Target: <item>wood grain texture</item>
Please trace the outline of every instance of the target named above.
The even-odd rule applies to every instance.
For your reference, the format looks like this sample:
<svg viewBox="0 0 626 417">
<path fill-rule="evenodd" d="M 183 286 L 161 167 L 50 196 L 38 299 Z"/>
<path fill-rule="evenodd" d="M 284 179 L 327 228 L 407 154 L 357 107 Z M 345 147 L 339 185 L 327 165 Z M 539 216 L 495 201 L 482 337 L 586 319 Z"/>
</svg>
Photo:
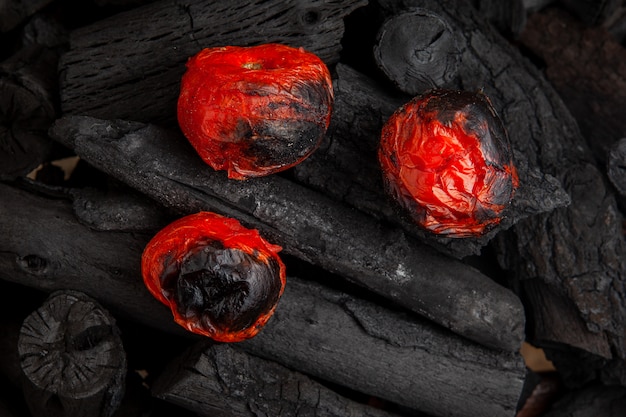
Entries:
<svg viewBox="0 0 626 417">
<path fill-rule="evenodd" d="M 124 396 L 126 372 L 126 356 L 115 320 L 97 301 L 78 291 L 59 291 L 50 295 L 43 305 L 26 318 L 22 325 L 17 346 L 25 382 L 23 387 L 28 406 L 33 415 L 44 417 L 110 417 L 116 412 Z"/>
<path fill-rule="evenodd" d="M 180 79 L 185 70 L 185 61 L 206 47 L 233 45 L 243 46 L 275 42 L 303 48 L 316 54 L 329 66 L 338 62 L 341 50 L 341 38 L 344 30 L 343 18 L 353 10 L 367 3 L 363 0 L 308 1 L 242 0 L 219 2 L 206 0 L 173 2 L 165 0 L 148 4 L 77 29 L 70 34 L 70 45 L 60 62 L 61 105 L 64 114 L 80 114 L 109 119 L 117 118 L 165 124 L 174 124 Z"/>
<path fill-rule="evenodd" d="M 472 342 L 412 313 L 381 305 L 319 283 L 288 276 L 287 287 L 274 315 L 258 336 L 237 346 L 248 352 L 326 381 L 438 416 L 464 416 L 469 410 L 476 415 L 511 416 L 521 391 L 525 372 L 523 361 L 518 353 L 493 350 Z M 0 232 L 12 238 L 0 241 L 0 278 L 46 291 L 62 288 L 88 293 L 113 313 L 171 334 L 187 336 L 192 340 L 200 340 L 199 336 L 186 332 L 174 323 L 168 309 L 153 299 L 142 284 L 138 269 L 146 236 L 133 232 L 94 231 L 79 223 L 74 215 L 69 201 L 53 200 L 0 184 L 7 203 L 0 208 Z"/>
</svg>

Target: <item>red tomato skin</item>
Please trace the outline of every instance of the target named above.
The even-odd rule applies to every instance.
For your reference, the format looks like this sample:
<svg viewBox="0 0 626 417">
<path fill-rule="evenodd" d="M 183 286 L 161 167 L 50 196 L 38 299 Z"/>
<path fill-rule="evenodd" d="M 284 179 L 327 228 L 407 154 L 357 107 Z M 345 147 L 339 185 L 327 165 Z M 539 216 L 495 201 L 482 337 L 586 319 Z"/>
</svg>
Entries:
<svg viewBox="0 0 626 417">
<path fill-rule="evenodd" d="M 215 170 L 226 170 L 230 179 L 243 179 L 268 175 L 285 170 L 301 162 L 319 147 L 329 126 L 334 98 L 330 71 L 319 57 L 302 49 L 279 44 L 264 44 L 250 47 L 229 46 L 204 49 L 188 60 L 182 80 L 177 106 L 177 117 L 181 130 L 203 160 Z"/>
<path fill-rule="evenodd" d="M 255 336 L 267 322 L 274 312 L 286 285 L 286 268 L 278 254 L 282 248 L 265 240 L 257 230 L 244 227 L 238 220 L 210 212 L 199 212 L 176 220 L 162 229 L 152 238 L 143 251 L 141 267 L 144 284 L 153 296 L 171 309 L 175 322 L 191 332 L 209 337 L 218 342 L 238 342 Z M 166 288 L 175 286 L 172 280 L 180 279 L 179 275 L 181 266 L 193 251 L 211 244 L 215 243 L 220 247 L 248 254 L 263 266 L 271 265 L 276 267 L 278 274 L 276 282 L 269 284 L 271 295 L 269 300 L 257 300 L 267 304 L 256 317 L 253 324 L 244 328 L 231 329 L 228 324 L 212 323 L 206 319 L 189 313 L 186 306 L 178 304 L 175 295 Z M 217 302 L 222 300 L 211 300 Z"/>
<path fill-rule="evenodd" d="M 452 90 L 434 89 L 414 98 L 396 111 L 383 126 L 378 156 L 386 191 L 392 198 L 414 222 L 433 233 L 450 237 L 470 237 L 481 236 L 501 222 L 503 213 L 512 200 L 519 182 L 507 133 L 493 106 L 485 94 Z"/>
</svg>

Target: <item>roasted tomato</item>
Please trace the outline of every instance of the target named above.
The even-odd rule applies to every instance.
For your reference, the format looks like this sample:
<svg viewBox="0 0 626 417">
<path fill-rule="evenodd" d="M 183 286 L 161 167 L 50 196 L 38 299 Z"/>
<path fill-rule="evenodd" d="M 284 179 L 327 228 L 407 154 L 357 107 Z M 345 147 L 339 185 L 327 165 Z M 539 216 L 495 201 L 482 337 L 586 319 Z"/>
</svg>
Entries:
<svg viewBox="0 0 626 417">
<path fill-rule="evenodd" d="M 272 315 L 284 290 L 286 279 L 285 266 L 277 254 L 282 249 L 264 240 L 256 230 L 243 227 L 237 220 L 209 212 L 200 212 L 174 221 L 156 234 L 144 249 L 142 260 L 142 273 L 145 284 L 154 297 L 170 308 L 177 323 L 192 332 L 204 335 L 221 342 L 237 342 L 255 336 Z"/>
<path fill-rule="evenodd" d="M 501 222 L 504 209 L 511 203 L 518 184 L 518 176 L 512 160 L 512 152 L 506 130 L 485 93 L 435 89 L 418 96 L 397 110 L 388 120 L 383 127 L 378 155 L 383 175 L 385 189 L 391 196 L 417 224 L 434 233 L 454 237 L 480 236 Z"/>
<path fill-rule="evenodd" d="M 263 176 L 282 171 L 301 162 L 319 147 L 329 125 L 334 97 L 331 78 L 328 68 L 318 56 L 303 49 L 279 44 L 265 44 L 260 46 L 246 47 L 229 46 L 204 49 L 187 61 L 187 69 L 182 79 L 177 110 L 178 122 L 183 133 L 203 160 L 214 169 L 227 171 L 229 178 L 240 179 Z"/>
</svg>

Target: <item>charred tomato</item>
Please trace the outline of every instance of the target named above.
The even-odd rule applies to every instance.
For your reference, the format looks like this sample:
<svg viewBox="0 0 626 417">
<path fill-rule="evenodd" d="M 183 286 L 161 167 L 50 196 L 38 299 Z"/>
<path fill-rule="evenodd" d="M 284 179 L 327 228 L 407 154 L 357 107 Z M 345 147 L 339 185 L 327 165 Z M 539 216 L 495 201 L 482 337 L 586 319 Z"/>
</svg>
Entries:
<svg viewBox="0 0 626 417">
<path fill-rule="evenodd" d="M 257 230 L 245 228 L 239 221 L 210 212 L 200 212 L 176 220 L 158 232 L 145 247 L 142 257 L 142 272 L 144 283 L 153 296 L 171 309 L 175 321 L 189 331 L 206 336 L 221 342 L 235 342 L 247 339 L 256 335 L 272 315 L 284 290 L 286 279 L 285 267 L 278 254 L 282 247 L 268 243 Z"/>
<path fill-rule="evenodd" d="M 378 155 L 386 191 L 417 224 L 434 233 L 454 237 L 480 236 L 500 223 L 505 209 L 511 202 L 518 184 L 517 173 L 512 160 L 512 153 L 507 133 L 491 102 L 484 93 L 439 89 L 432 89 L 414 98 L 396 111 L 387 121 L 383 127 Z"/>
<path fill-rule="evenodd" d="M 328 68 L 318 56 L 303 49 L 279 44 L 264 44 L 259 46 L 245 47 L 229 46 L 204 49 L 187 61 L 187 69 L 182 78 L 177 107 L 177 116 L 181 130 L 203 160 L 214 169 L 227 171 L 229 178 L 240 179 L 269 175 L 289 168 L 304 160 L 319 147 L 329 125 L 334 97 L 331 78 Z"/>
</svg>

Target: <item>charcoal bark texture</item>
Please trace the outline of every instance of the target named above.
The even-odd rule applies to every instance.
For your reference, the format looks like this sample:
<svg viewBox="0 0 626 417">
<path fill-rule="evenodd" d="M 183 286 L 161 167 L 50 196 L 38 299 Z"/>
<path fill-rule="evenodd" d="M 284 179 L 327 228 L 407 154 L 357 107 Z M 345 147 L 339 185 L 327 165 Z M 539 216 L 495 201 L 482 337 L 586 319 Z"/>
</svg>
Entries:
<svg viewBox="0 0 626 417">
<path fill-rule="evenodd" d="M 318 283 L 288 276 L 286 289 L 273 316 L 258 336 L 237 345 L 249 353 L 272 360 L 290 368 L 338 385 L 437 416 L 462 416 L 469 415 L 512 416 L 521 391 L 526 370 L 518 352 L 508 352 L 489 349 L 461 337 L 414 314 L 381 305 Z M 0 232 L 9 238 L 0 241 L 0 278 L 45 291 L 62 288 L 88 293 L 112 313 L 172 334 L 183 335 L 199 340 L 199 336 L 185 331 L 173 322 L 169 309 L 154 300 L 142 284 L 139 269 L 142 250 L 148 239 L 140 233 L 94 231 L 76 221 L 70 201 L 51 199 L 0 184 L 1 195 L 6 196 L 6 204 L 0 207 Z"/>
<path fill-rule="evenodd" d="M 410 95 L 415 95 L 435 86 L 444 87 L 450 84 L 456 77 L 460 52 L 454 31 L 445 20 L 425 9 L 417 8 L 408 13 L 392 16 L 383 23 L 378 31 L 378 37 L 373 50 L 376 59 L 381 69 L 389 79 Z"/>
<path fill-rule="evenodd" d="M 51 0 L 2 0 L 0 3 L 0 32 L 7 32 L 17 27 L 30 17 L 50 3 L 51 3 Z"/>
<path fill-rule="evenodd" d="M 115 320 L 97 301 L 78 291 L 60 291 L 51 294 L 44 304 L 25 319 L 20 332 L 18 343 L 20 362 L 24 377 L 23 389 L 31 413 L 36 416 L 93 417 L 110 417 L 116 412 L 124 395 L 126 371 L 126 356 Z"/>
<path fill-rule="evenodd" d="M 3 203 L 0 207 L 0 234 L 4 237 L 0 251 L 0 273 L 3 279 L 36 288 L 42 291 L 50 292 L 69 288 L 82 292 L 96 299 L 115 315 L 121 314 L 129 318 L 143 318 L 142 324 L 150 324 L 153 320 L 167 324 L 171 321 L 171 313 L 150 296 L 141 279 L 140 262 L 137 258 L 154 233 L 138 232 L 127 233 L 117 232 L 106 233 L 91 229 L 84 224 L 79 223 L 74 215 L 71 202 L 58 198 L 46 198 L 5 185 L 0 185 Z M 172 329 L 176 331 L 178 326 L 171 322 Z M 127 289 L 120 292 L 120 287 Z"/>
<path fill-rule="evenodd" d="M 103 231 L 126 231 L 151 233 L 174 219 L 174 215 L 166 212 L 152 200 L 130 188 L 125 186 L 111 188 L 104 190 L 93 188 L 83 188 L 70 191 L 72 197 L 74 212 L 77 218 L 91 229 Z"/>
<path fill-rule="evenodd" d="M 395 110 L 409 100 L 410 96 L 394 94 L 372 79 L 345 65 L 339 64 L 336 68 L 336 78 L 334 83 L 335 101 L 333 116 L 326 139 L 317 151 L 293 169 L 294 176 L 297 180 L 338 200 L 346 203 L 380 220 L 401 226 L 403 230 L 443 252 L 459 259 L 479 253 L 499 231 L 506 229 L 519 220 L 529 216 L 547 212 L 569 204 L 569 197 L 557 179 L 540 171 L 537 167 L 529 166 L 529 161 L 521 154 L 515 155 L 516 166 L 520 180 L 520 186 L 511 205 L 498 227 L 480 237 L 459 239 L 435 235 L 420 228 L 403 213 L 385 193 L 377 154 L 382 126 Z"/>
<path fill-rule="evenodd" d="M 303 374 L 289 369 L 275 362 L 266 360 L 246 353 L 234 346 L 227 344 L 213 344 L 205 342 L 197 342 L 178 358 L 170 363 L 163 373 L 159 375 L 151 385 L 151 392 L 153 396 L 181 406 L 194 412 L 199 416 L 234 415 L 241 417 L 252 417 L 263 415 L 281 417 L 313 415 L 323 417 L 392 417 L 394 414 L 350 399 L 341 395 Z"/>
<path fill-rule="evenodd" d="M 24 48 L 0 64 L 0 179 L 6 180 L 25 175 L 48 158 L 52 152 L 54 143 L 47 135 L 47 131 L 57 116 L 57 110 L 55 105 L 57 53 L 46 47 L 35 44 Z"/>
<path fill-rule="evenodd" d="M 556 8 L 549 8 L 529 16 L 528 24 L 519 39 L 522 44 L 543 61 L 545 74 L 577 121 L 584 136 L 600 166 L 604 166 L 609 149 L 618 140 L 626 136 L 626 121 L 623 116 L 626 109 L 626 50 L 604 27 L 589 27 L 562 9 Z"/>
<path fill-rule="evenodd" d="M 458 35 L 461 51 L 456 87 L 466 90 L 483 90 L 492 101 L 509 133 L 513 148 L 529 160 L 529 165 L 557 178 L 571 197 L 571 205 L 548 213 L 532 216 L 517 223 L 510 229 L 499 235 L 494 245 L 499 249 L 501 266 L 515 274 L 517 280 L 539 278 L 573 301 L 586 326 L 598 339 L 598 343 L 576 346 L 589 351 L 607 338 L 616 357 L 626 358 L 626 285 L 624 277 L 626 254 L 621 225 L 622 217 L 617 208 L 616 200 L 579 129 L 576 121 L 553 87 L 531 62 L 520 55 L 519 51 L 482 20 L 468 2 L 417 0 L 378 0 L 385 15 L 392 15 L 417 6 L 428 9 L 445 19 Z M 565 334 L 552 334 L 558 338 L 568 338 Z M 531 342 L 535 335 L 529 334 Z"/>
<path fill-rule="evenodd" d="M 524 368 L 515 352 L 508 355 L 468 343 L 461 337 L 450 337 L 443 343 L 444 330 L 416 320 L 412 315 L 349 296 L 344 293 L 319 287 L 310 282 L 292 280 L 286 287 L 284 296 L 295 298 L 298 303 L 281 303 L 265 331 L 257 337 L 241 343 L 243 349 L 320 378 L 340 380 L 348 371 L 343 363 L 355 363 L 351 371 L 351 385 L 359 391 L 434 415 L 488 415 L 492 416 L 513 415 L 522 389 Z M 307 360 L 303 361 L 299 352 L 311 350 Z M 436 376 L 434 380 L 426 380 L 424 376 L 432 371 Z M 453 387 L 448 384 L 453 381 L 464 381 Z M 399 368 L 390 364 L 402 364 Z"/>
<path fill-rule="evenodd" d="M 564 7 L 574 14 L 588 25 L 602 25 L 613 19 L 616 13 L 618 13 L 623 6 L 623 0 L 604 0 L 600 1 L 592 0 L 560 0 L 559 3 Z"/>
<path fill-rule="evenodd" d="M 607 174 L 611 182 L 614 186 L 622 199 L 626 197 L 626 136 L 613 143 L 609 149 L 607 160 Z"/>
<path fill-rule="evenodd" d="M 303 48 L 316 54 L 329 66 L 338 62 L 341 50 L 341 39 L 344 29 L 343 18 L 355 9 L 366 4 L 366 0 L 347 0 L 328 2 L 319 0 L 304 2 L 293 0 L 248 1 L 242 0 L 219 2 L 206 0 L 173 2 L 164 0 L 138 7 L 73 31 L 70 35 L 70 46 L 60 61 L 61 106 L 64 114 L 82 114 L 107 119 L 117 118 L 162 124 L 175 124 L 176 106 L 181 78 L 185 70 L 186 60 L 204 48 L 231 45 L 243 46 L 275 42 Z"/>
<path fill-rule="evenodd" d="M 518 350 L 523 338 L 524 314 L 519 300 L 508 290 L 474 268 L 444 255 L 404 234 L 400 229 L 383 225 L 366 215 L 280 176 L 271 176 L 240 181 L 228 179 L 224 172 L 211 170 L 198 156 L 180 133 L 138 122 L 110 121 L 78 116 L 69 116 L 58 120 L 50 132 L 54 138 L 75 151 L 84 160 L 182 215 L 204 210 L 213 211 L 238 219 L 246 226 L 259 229 L 267 239 L 281 246 L 286 253 L 341 275 L 354 282 L 471 339 L 488 346 L 509 350 Z"/>
<path fill-rule="evenodd" d="M 503 36 L 508 37 L 516 38 L 523 29 L 526 23 L 526 7 L 533 7 L 524 3 L 528 2 L 524 0 L 472 0 L 471 2 L 478 12 L 490 22 Z"/>
<path fill-rule="evenodd" d="M 563 396 L 553 405 L 552 409 L 547 411 L 544 415 L 546 417 L 592 417 L 596 416 L 611 417 L 616 417 L 626 415 L 626 391 L 625 387 L 613 386 L 592 385 L 586 388 L 568 393 Z"/>
</svg>

